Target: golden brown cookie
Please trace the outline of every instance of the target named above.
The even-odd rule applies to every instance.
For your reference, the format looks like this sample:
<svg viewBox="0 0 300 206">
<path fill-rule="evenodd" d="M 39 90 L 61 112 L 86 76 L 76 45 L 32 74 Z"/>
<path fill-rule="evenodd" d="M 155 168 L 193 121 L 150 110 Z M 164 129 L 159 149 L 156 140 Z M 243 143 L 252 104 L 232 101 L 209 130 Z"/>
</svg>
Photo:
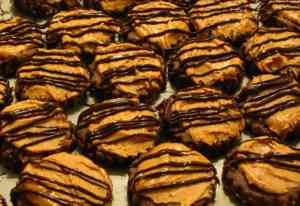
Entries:
<svg viewBox="0 0 300 206">
<path fill-rule="evenodd" d="M 300 173 L 299 169 L 300 165 L 300 150 L 281 144 L 274 139 L 269 137 L 258 137 L 244 142 L 239 146 L 233 149 L 227 156 L 224 164 L 223 173 L 223 185 L 224 189 L 231 199 L 237 201 L 240 205 L 255 206 L 261 205 L 268 206 L 298 206 L 300 203 Z"/>
<path fill-rule="evenodd" d="M 33 161 L 28 164 L 21 173 L 19 180 L 15 188 L 11 192 L 11 198 L 14 206 L 21 205 L 51 206 L 62 205 L 80 205 L 85 206 L 106 205 L 112 201 L 112 183 L 106 171 L 102 168 L 96 165 L 91 161 L 83 156 L 78 154 L 59 153 L 44 158 L 40 160 Z"/>
<path fill-rule="evenodd" d="M 57 153 L 63 151 L 71 151 L 73 148 L 73 126 L 68 120 L 66 115 L 61 108 L 52 103 L 33 100 L 28 100 L 15 103 L 3 109 L 0 113 L 0 156 L 2 160 L 6 165 L 8 167 L 18 170 L 20 170 L 28 161 L 41 158 L 50 154 Z"/>
<path fill-rule="evenodd" d="M 143 155 L 133 163 L 129 172 L 129 181 L 128 186 L 129 198 L 131 205 L 148 206 L 172 205 L 193 206 L 204 206 L 213 205 L 216 187 L 218 182 L 216 175 L 216 171 L 212 163 L 201 154 L 181 144 L 173 143 L 164 143 L 156 147 L 149 152 Z"/>
</svg>

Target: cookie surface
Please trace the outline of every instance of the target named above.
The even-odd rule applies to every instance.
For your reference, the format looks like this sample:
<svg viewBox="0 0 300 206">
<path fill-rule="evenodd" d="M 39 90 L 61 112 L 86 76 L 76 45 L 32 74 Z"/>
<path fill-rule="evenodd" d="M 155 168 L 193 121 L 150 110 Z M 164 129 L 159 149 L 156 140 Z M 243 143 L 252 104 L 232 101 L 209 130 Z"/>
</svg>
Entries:
<svg viewBox="0 0 300 206">
<path fill-rule="evenodd" d="M 4 79 L 5 78 L 0 77 L 0 110 L 4 108 L 6 106 L 12 102 L 12 97 L 11 90 L 8 80 Z"/>
<path fill-rule="evenodd" d="M 80 4 L 78 0 L 28 0 L 14 0 L 14 3 L 17 8 L 23 12 L 32 16 L 37 17 L 47 17 L 56 13 L 60 11 L 61 10 L 73 9 L 80 6 Z"/>
<path fill-rule="evenodd" d="M 74 52 L 70 50 L 55 50 L 39 49 L 36 54 L 19 68 L 17 72 L 16 91 L 16 96 L 20 99 L 35 99 L 45 101 L 51 101 L 56 102 L 62 105 L 66 105 L 82 97 L 90 85 L 90 72 L 81 62 Z"/>
<path fill-rule="evenodd" d="M 198 0 L 192 7 L 189 12 L 189 15 L 194 26 L 199 36 L 212 36 L 220 38 L 234 43 L 242 41 L 256 31 L 257 27 L 257 20 L 255 16 L 254 11 L 250 6 L 251 0 L 228 0 L 224 1 L 220 0 L 207 0 L 209 1 Z"/>
<path fill-rule="evenodd" d="M 129 33 L 128 38 L 141 44 L 148 45 L 158 50 L 172 49 L 180 43 L 187 40 L 191 34 L 188 18 L 184 10 L 180 7 L 170 2 L 164 1 L 152 1 L 144 3 L 139 4 L 134 7 L 129 11 L 128 15 L 131 21 L 131 27 L 132 31 Z"/>
<path fill-rule="evenodd" d="M 80 53 L 84 52 L 89 53 L 94 53 L 97 46 L 107 44 L 114 41 L 115 37 L 117 37 L 121 30 L 119 23 L 109 16 L 104 13 L 100 11 L 80 9 L 69 11 L 63 11 L 56 14 L 49 23 L 49 26 L 47 32 L 47 37 L 48 43 L 53 44 L 58 44 L 61 48 L 70 49 L 74 50 L 76 53 Z"/>
<path fill-rule="evenodd" d="M 149 152 L 143 155 L 133 163 L 129 172 L 129 181 L 128 185 L 129 199 L 132 205 L 147 206 L 170 205 L 199 206 L 213 205 L 215 192 L 218 181 L 215 168 L 209 160 L 199 153 L 181 144 L 173 143 L 164 143 L 156 147 Z"/>
<path fill-rule="evenodd" d="M 201 40 L 197 39 L 189 42 L 180 47 L 171 58 L 169 62 L 169 74 L 175 85 L 179 85 L 179 87 L 183 87 L 196 85 L 209 86 L 216 86 L 225 91 L 231 93 L 238 89 L 243 77 L 244 64 L 239 56 L 230 45 L 219 39 L 213 39 Z"/>
<path fill-rule="evenodd" d="M 166 122 L 168 130 L 174 135 L 175 139 L 187 144 L 195 147 L 202 153 L 204 153 L 210 156 L 215 156 L 220 154 L 227 150 L 231 145 L 240 139 L 241 133 L 245 126 L 244 119 L 233 98 L 217 89 L 206 87 L 191 87 L 180 90 L 175 94 L 166 99 L 159 107 L 162 118 Z"/>
<path fill-rule="evenodd" d="M 247 56 L 247 60 L 255 64 L 260 73 L 285 74 L 292 74 L 295 78 L 299 79 L 300 70 L 299 69 L 300 56 L 298 53 L 300 42 L 300 34 L 292 31 L 290 31 L 285 28 L 261 28 L 250 38 L 246 41 L 243 47 L 244 48 L 244 52 Z"/>
<path fill-rule="evenodd" d="M 285 140 L 290 137 L 290 138 L 297 137 L 300 130 L 300 95 L 300 85 L 290 77 L 284 76 L 265 74 L 267 75 L 260 75 L 252 79 L 241 93 L 242 106 L 244 110 L 248 125 L 248 126 L 255 135 L 265 135 L 276 136 L 281 140 Z"/>
<path fill-rule="evenodd" d="M 300 175 L 299 166 L 300 150 L 278 143 L 276 140 L 269 137 L 261 137 L 253 139 L 247 140 L 230 152 L 227 156 L 224 164 L 223 173 L 223 185 L 224 189 L 231 199 L 236 201 L 243 205 L 252 206 L 262 205 L 269 206 L 295 206 L 300 204 Z"/>
<path fill-rule="evenodd" d="M 27 100 L 15 103 L 3 109 L 0 113 L 0 146 L 1 159 L 7 167 L 17 170 L 20 170 L 28 161 L 41 158 L 47 155 L 63 151 L 72 151 L 73 143 L 72 123 L 67 120 L 67 117 L 63 110 L 52 103 L 33 100 Z"/>
<path fill-rule="evenodd" d="M 134 159 L 139 155 L 146 152 L 153 147 L 159 138 L 160 126 L 160 122 L 158 112 L 147 105 L 141 104 L 129 99 L 120 99 L 107 100 L 93 105 L 82 113 L 81 114 L 78 121 L 77 134 L 81 146 L 84 153 L 97 161 L 107 163 L 114 167 L 113 164 L 117 162 L 122 163 L 127 163 Z"/>
<path fill-rule="evenodd" d="M 268 25 L 275 25 L 287 27 L 294 29 L 300 30 L 300 5 L 298 0 L 266 0 L 264 2 L 260 12 L 260 14 L 262 21 Z"/>
<path fill-rule="evenodd" d="M 96 88 L 102 97 L 134 97 L 147 102 L 154 100 L 165 87 L 165 68 L 163 59 L 153 51 L 130 43 L 114 43 L 107 46 L 97 48 L 96 56 L 92 65 L 94 71 L 93 80 Z"/>
<path fill-rule="evenodd" d="M 112 198 L 112 184 L 108 175 L 104 169 L 96 165 L 91 161 L 83 156 L 78 154 L 58 153 L 39 160 L 30 162 L 24 169 L 21 174 L 18 183 L 11 193 L 11 198 L 14 206 L 21 205 L 51 206 L 58 205 L 83 205 L 87 206 L 104 205 L 111 202 Z"/>
<path fill-rule="evenodd" d="M 14 17 L 7 20 L 1 20 L 0 23 L 0 75 L 10 76 L 14 74 L 19 64 L 26 60 L 26 59 L 34 54 L 38 48 L 42 47 L 43 45 L 42 33 L 33 22 L 24 18 L 20 17 Z"/>
<path fill-rule="evenodd" d="M 117 14 L 122 13 L 126 11 L 131 7 L 140 1 L 143 1 L 141 0 L 84 0 L 84 6 L 88 8 L 101 9 L 109 13 L 113 14 Z"/>
</svg>

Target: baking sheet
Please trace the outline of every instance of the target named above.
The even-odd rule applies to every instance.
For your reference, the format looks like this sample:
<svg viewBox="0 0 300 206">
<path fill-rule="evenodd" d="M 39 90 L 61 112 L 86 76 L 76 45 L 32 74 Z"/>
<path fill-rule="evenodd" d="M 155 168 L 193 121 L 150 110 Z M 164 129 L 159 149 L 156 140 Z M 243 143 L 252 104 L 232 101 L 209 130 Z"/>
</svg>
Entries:
<svg viewBox="0 0 300 206">
<path fill-rule="evenodd" d="M 113 199 L 112 206 L 128 206 L 127 197 L 127 182 L 128 178 L 126 169 L 121 169 L 119 170 L 108 170 L 108 171 L 113 183 Z M 0 165 L 0 194 L 7 200 L 8 206 L 12 205 L 10 201 L 10 191 L 15 185 L 18 179 L 18 175 L 8 171 Z M 224 159 L 223 157 L 218 160 L 214 162 L 220 182 L 217 188 L 215 206 L 235 206 L 224 193 L 222 189 L 221 176 L 222 172 L 222 168 Z M 0 19 L 6 19 L 12 16 L 16 13 L 12 4 L 12 0 L 0 0 Z M 77 123 L 77 119 L 81 111 L 85 109 L 84 105 L 79 107 L 75 108 L 68 112 L 68 118 L 75 124 Z M 169 96 L 173 93 L 172 89 L 168 83 L 166 91 L 163 93 L 157 103 L 161 102 L 161 100 Z M 88 104 L 92 104 L 94 103 L 92 98 L 88 98 Z M 243 134 L 241 138 L 246 140 L 247 136 Z M 14 86 L 14 80 L 11 80 L 11 85 Z"/>
</svg>

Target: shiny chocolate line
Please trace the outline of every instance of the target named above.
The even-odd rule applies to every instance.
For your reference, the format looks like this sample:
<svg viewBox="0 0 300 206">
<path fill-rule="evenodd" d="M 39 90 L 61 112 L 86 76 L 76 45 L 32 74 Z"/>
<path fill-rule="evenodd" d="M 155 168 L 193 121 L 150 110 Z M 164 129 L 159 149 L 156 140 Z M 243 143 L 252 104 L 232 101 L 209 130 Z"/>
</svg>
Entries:
<svg viewBox="0 0 300 206">
<path fill-rule="evenodd" d="M 192 15 L 200 14 L 201 16 L 198 17 L 203 18 L 210 17 L 212 16 L 222 14 L 223 11 L 225 15 L 226 14 L 229 13 L 242 12 L 247 9 L 251 10 L 250 6 L 249 8 L 249 3 L 242 3 L 238 5 L 235 5 L 227 7 L 223 7 L 211 9 L 207 9 L 204 6 L 205 9 L 197 10 L 197 8 L 202 8 L 204 7 L 202 5 L 195 5 L 192 10 L 189 14 Z M 211 13 L 213 14 L 209 14 L 207 15 L 209 16 L 204 16 L 201 14 L 207 14 L 207 13 Z M 215 4 L 219 4 L 221 2 L 219 2 Z"/>
<path fill-rule="evenodd" d="M 178 57 L 185 54 L 189 52 L 200 50 L 211 50 L 215 49 L 215 50 L 224 48 L 224 47 L 229 45 L 226 43 L 221 43 L 221 44 L 209 46 L 204 46 L 194 45 L 190 48 L 186 49 L 182 48 L 176 53 L 176 57 Z M 189 43 L 189 44 L 184 47 L 188 47 L 190 45 L 196 43 L 194 44 L 205 42 L 203 41 L 194 40 L 190 42 Z M 213 43 L 213 41 L 207 40 L 204 41 L 208 44 L 211 43 Z"/>
<path fill-rule="evenodd" d="M 249 8 L 244 8 L 243 10 L 236 8 L 238 9 L 225 11 L 215 12 L 211 14 L 204 15 L 198 16 L 194 16 L 190 18 L 193 19 L 204 19 L 214 17 L 220 15 L 230 14 L 237 13 L 242 13 L 246 11 L 246 10 L 250 11 L 254 11 L 253 9 Z M 194 12 L 190 12 L 193 13 L 197 13 L 193 15 L 195 15 L 201 13 L 198 11 Z"/>
<path fill-rule="evenodd" d="M 230 64 L 232 65 L 228 65 L 221 68 L 213 69 L 210 70 L 206 72 L 204 72 L 200 74 L 196 74 L 188 75 L 192 78 L 193 77 L 202 77 L 208 75 L 212 73 L 221 71 L 225 70 L 229 68 L 236 68 L 241 71 L 243 71 L 243 67 L 242 69 L 241 65 L 237 64 Z"/>
<path fill-rule="evenodd" d="M 219 26 L 224 26 L 229 24 L 233 24 L 237 23 L 241 21 L 241 19 L 233 19 L 235 18 L 227 20 L 226 20 L 219 22 L 213 24 L 203 28 L 197 32 L 201 32 L 199 33 L 203 32 L 210 31 L 208 30 L 214 29 Z M 255 21 L 255 19 L 247 18 L 252 20 Z"/>
<path fill-rule="evenodd" d="M 268 49 L 267 50 L 263 52 L 258 54 L 255 58 L 256 61 L 261 61 L 278 53 L 288 53 L 299 52 L 300 50 L 300 45 L 295 45 L 297 46 L 287 47 L 289 48 L 279 47 L 275 47 Z"/>
</svg>

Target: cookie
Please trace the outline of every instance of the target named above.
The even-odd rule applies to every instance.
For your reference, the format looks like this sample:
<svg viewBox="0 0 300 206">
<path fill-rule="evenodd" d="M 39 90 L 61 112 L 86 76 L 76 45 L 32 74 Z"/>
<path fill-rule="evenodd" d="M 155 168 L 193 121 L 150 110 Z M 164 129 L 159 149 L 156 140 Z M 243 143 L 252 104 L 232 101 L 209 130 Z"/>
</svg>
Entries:
<svg viewBox="0 0 300 206">
<path fill-rule="evenodd" d="M 300 55 L 298 54 L 300 43 L 300 34 L 292 31 L 290 31 L 285 28 L 262 28 L 255 33 L 252 37 L 247 40 L 243 46 L 243 49 L 247 59 L 247 61 L 251 63 L 256 66 L 252 68 L 253 71 L 257 70 L 261 73 L 278 74 L 288 74 L 292 75 L 297 79 L 299 79 L 300 70 L 299 69 Z"/>
<path fill-rule="evenodd" d="M 4 79 L 5 78 L 0 77 L 0 110 L 4 108 L 6 106 L 12 102 L 12 99 L 11 88 L 10 88 L 8 80 Z"/>
<path fill-rule="evenodd" d="M 0 206 L 7 206 L 5 199 L 1 196 L 0 197 Z"/>
<path fill-rule="evenodd" d="M 160 93 L 165 87 L 165 68 L 163 59 L 153 51 L 131 43 L 115 43 L 102 47 L 98 47 L 94 61 L 91 66 L 94 73 L 93 77 L 93 81 L 97 90 L 96 95 L 103 98 L 116 97 L 132 97 L 137 98 L 143 101 L 150 102 L 158 97 Z"/>
<path fill-rule="evenodd" d="M 17 99 L 35 99 L 45 101 L 51 101 L 56 102 L 62 105 L 67 105 L 74 102 L 84 96 L 84 92 L 90 87 L 90 72 L 81 62 L 74 52 L 70 50 L 60 50 L 54 49 L 50 50 L 46 49 L 39 49 L 35 55 L 29 60 L 24 63 L 17 71 L 16 92 Z"/>
<path fill-rule="evenodd" d="M 116 14 L 121 14 L 125 12 L 134 5 L 139 2 L 141 2 L 141 0 L 85 0 L 83 1 L 85 6 L 85 7 L 100 10 L 100 9 L 103 10 L 108 13 L 118 15 Z"/>
<path fill-rule="evenodd" d="M 80 114 L 78 121 L 77 131 L 77 135 L 79 139 L 79 143 L 84 153 L 85 154 L 98 162 L 106 163 L 114 167 L 115 163 L 126 164 L 137 158 L 141 154 L 146 152 L 153 147 L 155 143 L 159 140 L 160 122 L 158 112 L 145 104 L 140 104 L 133 100 L 122 98 L 103 101 L 92 106 Z"/>
<path fill-rule="evenodd" d="M 254 11 L 251 7 L 251 0 L 209 0 L 205 1 L 201 0 L 198 0 L 189 11 L 189 15 L 194 26 L 199 36 L 206 37 L 212 36 L 237 44 L 241 42 L 256 31 L 258 26 L 257 21 Z"/>
<path fill-rule="evenodd" d="M 248 127 L 255 135 L 265 135 L 274 136 L 283 141 L 289 138 L 297 138 L 300 131 L 300 85 L 291 77 L 284 75 L 281 76 L 277 75 L 266 74 L 254 77 L 242 91 L 240 95 L 240 104 L 244 111 Z"/>
<path fill-rule="evenodd" d="M 128 14 L 131 22 L 131 30 L 128 35 L 129 40 L 151 47 L 157 50 L 163 51 L 172 49 L 181 43 L 187 40 L 192 34 L 189 27 L 189 21 L 187 16 L 184 10 L 180 7 L 170 2 L 158 0 L 159 1 L 149 1 L 145 3 L 141 3 L 137 5 L 130 10 Z"/>
<path fill-rule="evenodd" d="M 171 205 L 200 206 L 213 205 L 217 183 L 216 171 L 212 163 L 201 154 L 181 144 L 173 143 L 165 143 L 156 147 L 149 152 L 143 155 L 132 164 L 129 173 L 129 181 L 128 186 L 129 198 L 131 205 L 148 206 Z"/>
<path fill-rule="evenodd" d="M 119 23 L 111 17 L 100 11 L 80 9 L 69 11 L 62 11 L 53 16 L 49 23 L 47 31 L 47 40 L 48 44 L 53 45 L 59 45 L 61 48 L 74 50 L 76 53 L 80 54 L 84 52 L 92 55 L 95 51 L 97 46 L 107 44 L 111 42 L 114 42 L 116 37 L 118 37 L 121 32 L 121 27 Z"/>
<path fill-rule="evenodd" d="M 14 206 L 21 205 L 51 206 L 56 205 L 83 205 L 87 206 L 102 205 L 106 205 L 112 201 L 112 183 L 106 171 L 102 168 L 96 165 L 91 161 L 83 156 L 78 154 L 59 153 L 44 158 L 40 160 L 33 161 L 28 164 L 21 173 L 16 186 L 11 192 L 11 199 Z"/>
<path fill-rule="evenodd" d="M 205 40 L 195 39 L 181 46 L 171 57 L 168 63 L 169 75 L 175 86 L 180 88 L 184 87 L 197 85 L 204 86 L 215 86 L 229 93 L 235 92 L 239 87 L 243 78 L 244 68 L 244 62 L 229 44 L 219 39 L 207 39 Z"/>
<path fill-rule="evenodd" d="M 80 7 L 80 4 L 78 0 L 54 0 L 56 1 L 50 0 L 14 0 L 14 3 L 17 8 L 21 11 L 25 13 L 34 17 L 48 17 L 62 10 L 75 9 L 76 7 Z"/>
<path fill-rule="evenodd" d="M 296 206 L 300 204 L 300 175 L 299 166 L 300 150 L 281 144 L 274 139 L 269 137 L 258 137 L 244 142 L 239 146 L 232 150 L 227 156 L 224 164 L 223 173 L 223 186 L 226 193 L 235 201 L 242 205 L 253 206 L 261 205 L 268 206 Z"/>
<path fill-rule="evenodd" d="M 201 152 L 211 157 L 214 157 L 225 152 L 230 147 L 239 140 L 242 132 L 245 126 L 243 116 L 234 99 L 230 96 L 215 88 L 203 87 L 197 86 L 199 87 L 191 87 L 180 90 L 176 93 L 163 101 L 159 106 L 160 113 L 170 133 L 171 140 L 179 141 L 196 148 Z"/>
<path fill-rule="evenodd" d="M 66 151 L 71 151 L 73 148 L 73 126 L 67 119 L 67 117 L 63 110 L 52 103 L 48 102 L 43 102 L 35 100 L 27 100 L 15 103 L 3 109 L 0 113 L 0 155 L 1 159 L 7 167 L 19 171 L 29 161 L 41 158 L 50 154 Z"/>
<path fill-rule="evenodd" d="M 20 17 L 14 17 L 10 19 L 0 21 L 0 75 L 9 76 L 14 75 L 16 70 L 20 64 L 34 54 L 38 48 L 42 47 L 43 45 L 42 33 L 36 24 L 24 18 Z"/>
</svg>

